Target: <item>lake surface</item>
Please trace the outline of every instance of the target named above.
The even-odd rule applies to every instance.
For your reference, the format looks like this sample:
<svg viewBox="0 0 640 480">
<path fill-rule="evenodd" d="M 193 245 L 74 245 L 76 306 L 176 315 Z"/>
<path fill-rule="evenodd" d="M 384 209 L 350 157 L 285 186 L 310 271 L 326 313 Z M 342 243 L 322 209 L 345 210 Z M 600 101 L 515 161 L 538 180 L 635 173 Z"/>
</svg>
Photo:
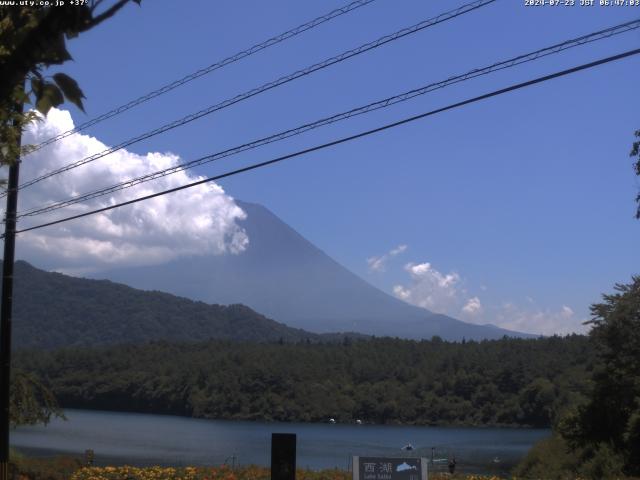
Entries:
<svg viewBox="0 0 640 480">
<path fill-rule="evenodd" d="M 457 428 L 339 424 L 272 423 L 233 421 L 218 421 L 159 415 L 77 410 L 65 410 L 68 421 L 55 420 L 45 427 L 21 427 L 11 432 L 11 445 L 17 449 L 33 455 L 47 456 L 55 454 L 82 455 L 86 449 L 94 449 L 96 464 L 165 465 L 218 465 L 223 463 L 252 464 L 268 466 L 270 462 L 270 442 L 272 433 L 297 433 L 297 463 L 299 467 L 320 468 L 349 468 L 351 455 L 372 456 L 421 456 L 431 458 L 433 447 L 436 459 L 455 454 L 458 470 L 482 473 L 496 473 L 505 471 L 522 458 L 534 443 L 551 433 L 545 429 L 475 428 Z M 415 448 L 411 453 L 400 449 L 410 442 Z M 441 470 L 446 465 L 437 463 Z"/>
</svg>

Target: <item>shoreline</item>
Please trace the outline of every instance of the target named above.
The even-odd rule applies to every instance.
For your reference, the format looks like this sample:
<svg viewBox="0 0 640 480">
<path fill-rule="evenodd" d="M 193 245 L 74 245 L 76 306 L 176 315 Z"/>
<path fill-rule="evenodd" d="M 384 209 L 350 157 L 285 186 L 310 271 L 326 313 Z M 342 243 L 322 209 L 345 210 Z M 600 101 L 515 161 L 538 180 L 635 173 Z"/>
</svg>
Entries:
<svg viewBox="0 0 640 480">
<path fill-rule="evenodd" d="M 177 417 L 186 419 L 203 420 L 221 422 L 239 422 L 285 424 L 326 425 L 367 426 L 402 427 L 420 427 L 453 428 L 496 429 L 550 430 L 552 425 L 542 426 L 535 426 L 524 424 L 477 424 L 461 422 L 462 423 L 406 423 L 398 422 L 378 423 L 362 420 L 362 423 L 357 423 L 356 420 L 349 422 L 342 422 L 337 420 L 333 423 L 328 421 L 282 420 L 277 420 L 266 418 L 234 417 L 215 417 L 185 415 L 178 413 L 164 412 L 160 412 L 148 410 L 124 409 L 112 409 L 73 406 L 69 407 L 61 406 L 63 412 L 67 410 L 108 413 L 152 415 L 171 417 Z"/>
<path fill-rule="evenodd" d="M 430 459 L 433 451 L 435 458 L 457 457 L 459 471 L 470 473 L 504 473 L 517 464 L 535 443 L 551 434 L 549 429 L 528 430 L 507 428 L 441 427 L 421 427 L 417 426 L 291 423 L 272 423 L 224 420 L 206 420 L 166 415 L 80 410 L 66 410 L 69 422 L 58 420 L 46 427 L 21 427 L 12 431 L 11 444 L 16 450 L 41 457 L 50 457 L 58 454 L 82 457 L 86 449 L 94 449 L 97 465 L 129 464 L 143 466 L 186 466 L 219 465 L 234 455 L 240 464 L 268 465 L 271 436 L 274 432 L 296 433 L 298 440 L 298 465 L 315 471 L 330 468 L 347 469 L 352 456 L 421 457 Z M 409 442 L 416 448 L 409 452 L 401 449 Z M 500 463 L 493 463 L 497 456 Z"/>
</svg>

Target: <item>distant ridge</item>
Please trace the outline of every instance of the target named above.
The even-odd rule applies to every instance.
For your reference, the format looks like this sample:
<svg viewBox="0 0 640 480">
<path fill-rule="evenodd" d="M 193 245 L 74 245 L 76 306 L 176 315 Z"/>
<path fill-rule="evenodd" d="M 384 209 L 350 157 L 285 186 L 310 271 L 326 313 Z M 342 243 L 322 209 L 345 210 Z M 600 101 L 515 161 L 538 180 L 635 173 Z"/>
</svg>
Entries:
<svg viewBox="0 0 640 480">
<path fill-rule="evenodd" d="M 259 342 L 275 342 L 281 340 L 288 342 L 311 341 L 340 341 L 344 336 L 336 335 L 320 336 L 273 321 L 243 305 L 209 305 L 161 292 L 146 292 L 109 281 L 78 278 L 40 270 L 23 261 L 15 263 L 13 338 L 15 348 L 55 348 L 65 346 L 88 346 L 141 343 L 157 340 L 178 341 L 199 341 L 213 339 Z"/>
<path fill-rule="evenodd" d="M 447 340 L 494 339 L 505 336 L 532 337 L 531 335 L 514 332 L 490 325 L 475 325 L 407 304 L 379 290 L 339 264 L 307 240 L 266 208 L 258 204 L 236 201 L 247 214 L 247 219 L 241 222 L 251 240 L 246 251 L 238 255 L 202 256 L 183 258 L 160 265 L 116 269 L 97 273 L 95 278 L 106 278 L 142 289 L 163 291 L 209 303 L 231 304 L 242 303 L 268 316 L 291 326 L 319 333 L 335 331 L 353 331 L 373 335 L 420 339 L 437 335 Z"/>
</svg>

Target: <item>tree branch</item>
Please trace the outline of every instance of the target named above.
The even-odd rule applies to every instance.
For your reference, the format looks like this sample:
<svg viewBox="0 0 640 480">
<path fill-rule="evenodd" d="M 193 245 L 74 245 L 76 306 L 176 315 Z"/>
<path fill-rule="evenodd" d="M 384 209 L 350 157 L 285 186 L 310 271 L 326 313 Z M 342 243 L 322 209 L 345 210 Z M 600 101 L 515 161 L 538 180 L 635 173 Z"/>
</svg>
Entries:
<svg viewBox="0 0 640 480">
<path fill-rule="evenodd" d="M 89 22 L 85 26 L 82 31 L 85 31 L 101 23 L 114 15 L 131 0 L 120 0 L 108 9 L 99 15 L 95 17 Z M 97 7 L 100 2 L 99 2 L 94 6 Z"/>
</svg>

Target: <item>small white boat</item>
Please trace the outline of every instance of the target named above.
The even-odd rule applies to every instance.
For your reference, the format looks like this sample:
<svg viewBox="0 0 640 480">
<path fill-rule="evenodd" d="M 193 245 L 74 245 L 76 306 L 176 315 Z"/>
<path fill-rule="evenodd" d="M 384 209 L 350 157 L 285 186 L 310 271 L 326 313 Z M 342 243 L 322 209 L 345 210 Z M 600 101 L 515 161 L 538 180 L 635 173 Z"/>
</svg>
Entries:
<svg viewBox="0 0 640 480">
<path fill-rule="evenodd" d="M 328 422 L 331 424 L 335 424 L 336 422 L 334 418 L 329 418 Z"/>
<path fill-rule="evenodd" d="M 402 447 L 402 450 L 409 451 L 415 450 L 414 449 L 413 444 L 409 443 Z"/>
</svg>

